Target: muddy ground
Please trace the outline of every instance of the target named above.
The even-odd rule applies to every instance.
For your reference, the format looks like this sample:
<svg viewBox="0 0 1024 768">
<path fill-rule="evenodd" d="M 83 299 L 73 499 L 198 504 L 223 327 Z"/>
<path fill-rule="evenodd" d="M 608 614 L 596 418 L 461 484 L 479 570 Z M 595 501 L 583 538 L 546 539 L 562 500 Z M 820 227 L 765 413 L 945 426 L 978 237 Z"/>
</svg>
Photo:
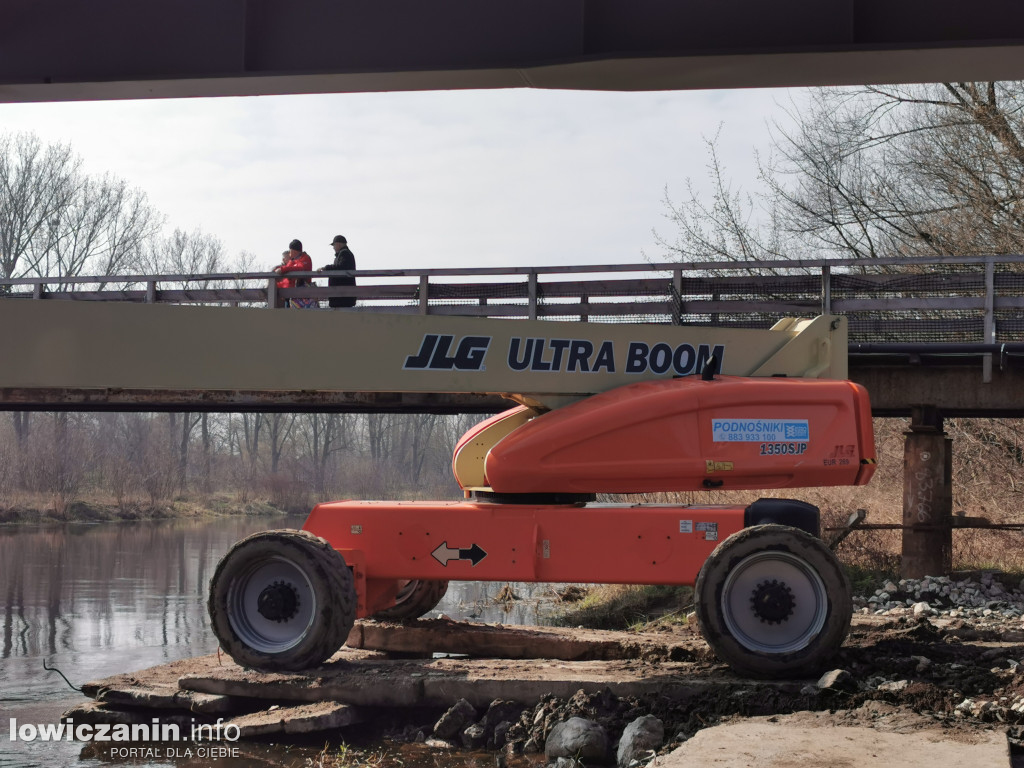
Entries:
<svg viewBox="0 0 1024 768">
<path fill-rule="evenodd" d="M 515 638 L 506 644 L 517 653 L 536 645 L 530 634 L 552 635 L 588 645 L 592 655 L 565 658 L 440 658 L 399 650 L 345 649 L 323 667 L 305 675 L 268 674 L 245 670 L 216 655 L 187 660 L 87 685 L 86 694 L 116 705 L 109 695 L 126 686 L 168 686 L 176 697 L 202 695 L 264 709 L 269 705 L 337 700 L 358 709 L 359 725 L 344 727 L 332 737 L 358 745 L 403 744 L 437 751 L 443 765 L 455 765 L 477 754 L 512 768 L 545 763 L 545 743 L 553 725 L 576 715 L 601 724 L 609 736 L 609 762 L 625 726 L 641 715 L 655 714 L 664 724 L 665 741 L 658 751 L 660 765 L 679 766 L 679 755 L 704 743 L 723 762 L 701 755 L 684 764 L 782 766 L 794 763 L 758 760 L 757 746 L 776 733 L 788 761 L 797 742 L 822 753 L 801 767 L 887 764 L 908 765 L 892 744 L 904 744 L 930 768 L 964 763 L 954 752 L 966 745 L 997 758 L 979 764 L 1006 765 L 1007 736 L 1015 744 L 1024 727 L 1024 621 L 988 608 L 989 616 L 915 615 L 899 606 L 890 612 L 856 614 L 846 643 L 822 676 L 796 680 L 758 681 L 740 677 L 716 659 L 694 625 L 669 624 L 638 632 L 493 628 L 493 632 Z M 388 642 L 408 641 L 419 631 L 452 638 L 481 631 L 479 624 L 433 620 L 416 629 L 368 622 L 360 630 L 365 641 L 378 634 Z M 470 699 L 459 722 L 438 728 L 444 712 L 460 698 Z M 869 750 L 881 763 L 868 763 L 864 746 L 846 732 L 847 726 L 879 749 Z M 885 745 L 882 734 L 898 734 L 903 739 Z M 723 747 L 732 732 L 737 748 Z M 933 747 L 949 759 L 930 757 Z M 755 762 L 743 762 L 744 748 Z M 722 724 L 748 729 L 719 729 Z"/>
<path fill-rule="evenodd" d="M 613 676 L 618 679 L 660 679 L 659 691 L 636 696 L 614 694 L 608 690 L 563 697 L 547 696 L 530 708 L 498 702 L 476 709 L 478 727 L 448 738 L 455 747 L 502 752 L 511 762 L 542 762 L 545 737 L 555 723 L 576 715 L 602 724 L 614 743 L 625 726 L 639 715 L 654 714 L 664 722 L 666 740 L 658 755 L 666 756 L 709 727 L 756 717 L 793 728 L 852 727 L 873 729 L 875 733 L 916 734 L 931 741 L 963 745 L 1000 742 L 1009 735 L 1012 755 L 1024 728 L 1024 628 L 1020 619 L 996 616 L 968 621 L 940 616 L 931 617 L 855 615 L 849 639 L 821 679 L 757 682 L 738 677 L 717 660 L 694 627 L 672 625 L 637 633 L 617 633 L 625 646 L 641 640 L 646 649 L 642 658 L 620 661 Z M 376 736 L 398 741 L 433 740 L 434 711 L 380 718 Z M 514 676 L 532 663 L 495 660 L 490 671 L 495 677 Z M 707 680 L 714 684 L 696 689 L 685 684 L 687 680 Z M 1024 766 L 1024 759 L 1014 756 L 1014 765 Z M 898 755 L 889 755 L 899 765 Z"/>
</svg>

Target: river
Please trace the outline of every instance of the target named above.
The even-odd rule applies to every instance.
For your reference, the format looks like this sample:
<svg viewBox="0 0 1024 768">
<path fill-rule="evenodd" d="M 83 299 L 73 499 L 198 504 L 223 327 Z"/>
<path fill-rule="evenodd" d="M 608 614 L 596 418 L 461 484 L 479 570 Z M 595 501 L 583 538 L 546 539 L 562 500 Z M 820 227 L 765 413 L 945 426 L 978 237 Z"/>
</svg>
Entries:
<svg viewBox="0 0 1024 768">
<path fill-rule="evenodd" d="M 56 673 L 43 670 L 44 662 L 59 669 L 75 685 L 117 673 L 134 671 L 186 657 L 213 653 L 218 646 L 209 626 L 205 603 L 208 582 L 219 559 L 235 541 L 253 532 L 272 528 L 301 526 L 303 518 L 235 517 L 144 522 L 0 527 L 0 600 L 2 604 L 2 646 L 0 650 L 0 767 L 41 768 L 59 765 L 100 766 L 111 762 L 81 756 L 82 744 L 72 742 L 11 741 L 10 725 L 57 723 L 62 712 L 85 699 Z M 507 623 L 537 623 L 539 606 L 533 599 L 502 606 L 491 598 L 503 584 L 454 583 L 437 611 L 449 616 Z M 134 766 L 197 765 L 165 759 L 128 761 Z M 300 766 L 318 750 L 310 747 L 290 751 Z M 244 761 L 218 760 L 215 765 L 225 768 L 254 764 L 249 757 Z M 515 585 L 518 593 L 524 597 L 541 585 Z M 280 761 L 282 748 L 264 747 Z"/>
</svg>

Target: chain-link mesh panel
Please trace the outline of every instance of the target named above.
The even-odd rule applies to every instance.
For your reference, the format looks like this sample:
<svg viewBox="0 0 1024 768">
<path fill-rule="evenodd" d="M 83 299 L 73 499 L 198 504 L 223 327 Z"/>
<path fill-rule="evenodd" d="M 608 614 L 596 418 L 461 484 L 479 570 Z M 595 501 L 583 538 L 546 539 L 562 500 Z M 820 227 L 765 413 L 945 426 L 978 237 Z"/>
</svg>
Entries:
<svg viewBox="0 0 1024 768">
<path fill-rule="evenodd" d="M 459 314 L 499 317 L 524 318 L 529 315 L 529 285 L 525 282 L 473 283 L 474 284 L 452 283 L 447 284 L 430 282 L 428 289 L 430 306 L 434 308 L 441 307 L 464 307 L 465 311 Z M 415 294 L 419 302 L 419 288 Z"/>
<path fill-rule="evenodd" d="M 981 312 L 951 310 L 939 313 L 882 311 L 862 312 L 847 314 L 849 337 L 850 342 L 939 343 L 979 343 L 984 341 L 984 319 Z"/>
<path fill-rule="evenodd" d="M 983 272 L 970 272 L 951 274 L 923 274 L 901 275 L 882 274 L 876 275 L 857 275 L 835 274 L 831 275 L 831 293 L 833 299 L 870 299 L 959 296 L 983 296 L 985 289 L 985 278 Z"/>
</svg>

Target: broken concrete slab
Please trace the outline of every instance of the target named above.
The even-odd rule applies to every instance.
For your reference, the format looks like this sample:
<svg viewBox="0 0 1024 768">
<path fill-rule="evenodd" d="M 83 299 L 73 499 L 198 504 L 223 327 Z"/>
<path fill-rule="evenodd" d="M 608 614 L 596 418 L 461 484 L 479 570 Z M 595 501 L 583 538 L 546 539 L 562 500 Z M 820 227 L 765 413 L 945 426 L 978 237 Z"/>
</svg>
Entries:
<svg viewBox="0 0 1024 768">
<path fill-rule="evenodd" d="M 96 693 L 96 701 L 118 707 L 134 707 L 156 709 L 185 710 L 200 714 L 226 714 L 237 710 L 238 704 L 229 697 L 183 690 L 172 685 L 148 686 L 144 685 L 126 686 L 118 684 L 102 687 Z"/>
<path fill-rule="evenodd" d="M 223 734 L 228 726 L 238 727 L 238 739 L 280 734 L 302 734 L 334 729 L 361 722 L 362 716 L 356 709 L 348 705 L 335 702 L 321 702 L 292 706 L 277 706 L 223 720 L 219 725 L 219 732 Z M 73 719 L 76 724 L 83 723 L 94 725 L 124 725 L 149 724 L 151 715 L 136 710 L 122 710 L 105 703 L 84 702 L 65 712 L 62 717 Z M 181 712 L 162 712 L 158 717 L 159 726 L 176 725 L 182 735 L 190 739 L 194 728 L 199 728 L 200 737 L 207 722 L 212 723 L 212 718 L 200 718 Z"/>
<path fill-rule="evenodd" d="M 302 734 L 334 729 L 360 722 L 362 718 L 356 709 L 348 705 L 335 702 L 320 702 L 293 706 L 275 707 L 230 719 L 223 724 L 224 729 L 234 726 L 238 728 L 239 739 L 280 734 Z"/>
<path fill-rule="evenodd" d="M 696 637 L 691 641 L 662 642 L 654 637 L 633 636 L 622 632 L 546 627 L 527 627 L 458 622 L 447 619 L 421 620 L 401 624 L 370 621 L 357 622 L 346 642 L 347 647 L 390 652 L 415 653 L 425 651 L 481 657 L 517 659 L 608 660 L 636 658 L 660 658 L 680 661 L 695 659 L 699 653 L 707 654 L 706 644 Z"/>
<path fill-rule="evenodd" d="M 641 661 L 594 661 L 572 662 L 537 660 L 528 665 L 471 659 L 442 658 L 429 660 L 361 661 L 355 665 L 338 659 L 319 669 L 316 674 L 258 673 L 240 669 L 219 669 L 213 674 L 183 675 L 178 684 L 182 689 L 219 695 L 303 702 L 333 700 L 360 706 L 394 707 L 447 706 L 463 697 L 475 706 L 486 706 L 496 698 L 530 705 L 546 694 L 568 697 L 580 690 L 593 692 L 607 689 L 619 696 L 664 695 L 670 686 L 674 697 L 698 695 L 715 686 L 765 685 L 761 682 L 717 678 L 699 674 L 689 662 L 663 662 L 654 670 Z"/>
<path fill-rule="evenodd" d="M 83 723 L 94 725 L 102 724 L 111 725 L 130 725 L 150 722 L 153 714 L 136 711 L 120 710 L 109 705 L 91 701 L 78 704 L 62 714 L 62 719 L 71 718 L 76 725 Z M 171 712 L 159 714 L 159 725 L 177 725 L 181 733 L 189 733 L 192 725 L 196 722 L 196 718 L 191 714 Z"/>
<path fill-rule="evenodd" d="M 201 672 L 210 673 L 218 669 L 240 669 L 227 654 L 211 654 L 206 656 L 192 658 L 175 661 L 141 670 L 136 672 L 113 675 L 109 677 L 87 682 L 81 686 L 82 693 L 95 700 L 104 689 L 126 690 L 141 687 L 177 689 L 177 679 L 183 674 Z"/>
</svg>

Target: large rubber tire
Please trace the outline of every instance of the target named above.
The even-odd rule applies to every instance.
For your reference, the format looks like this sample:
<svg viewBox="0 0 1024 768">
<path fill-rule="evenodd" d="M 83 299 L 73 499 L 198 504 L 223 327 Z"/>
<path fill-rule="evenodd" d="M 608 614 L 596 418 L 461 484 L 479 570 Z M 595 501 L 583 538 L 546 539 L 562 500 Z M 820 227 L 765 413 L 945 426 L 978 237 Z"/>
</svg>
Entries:
<svg viewBox="0 0 1024 768">
<path fill-rule="evenodd" d="M 844 571 L 831 551 L 818 539 L 801 530 L 781 525 L 759 525 L 739 531 L 722 542 L 705 562 L 695 585 L 696 609 L 701 631 L 718 657 L 739 673 L 760 678 L 801 677 L 814 675 L 837 652 L 848 633 L 852 611 L 851 587 Z"/>
<path fill-rule="evenodd" d="M 383 621 L 403 621 L 421 617 L 436 607 L 446 594 L 448 586 L 448 581 L 436 580 L 410 580 L 404 582 L 400 582 L 395 605 L 374 613 L 371 618 Z"/>
<path fill-rule="evenodd" d="M 214 633 L 225 651 L 241 666 L 266 671 L 300 671 L 318 666 L 332 656 L 345 641 L 354 623 L 356 612 L 356 597 L 351 573 L 343 558 L 327 541 L 301 530 L 273 530 L 254 534 L 236 543 L 220 561 L 211 580 L 208 607 Z"/>
</svg>

